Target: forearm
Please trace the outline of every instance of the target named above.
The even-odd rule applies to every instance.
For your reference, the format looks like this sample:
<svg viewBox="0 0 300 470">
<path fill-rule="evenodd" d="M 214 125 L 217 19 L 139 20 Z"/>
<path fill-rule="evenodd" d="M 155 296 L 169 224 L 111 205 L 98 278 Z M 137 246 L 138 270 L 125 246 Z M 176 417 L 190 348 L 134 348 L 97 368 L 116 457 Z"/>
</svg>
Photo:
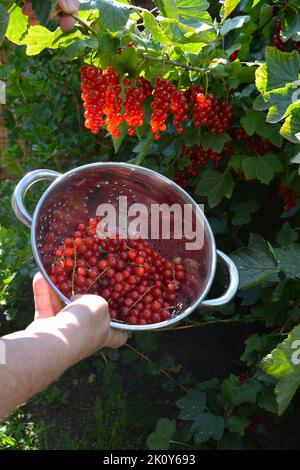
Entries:
<svg viewBox="0 0 300 470">
<path fill-rule="evenodd" d="M 0 421 L 17 406 L 45 388 L 56 379 L 74 362 L 70 354 L 69 338 L 66 337 L 63 330 L 57 327 L 58 320 L 54 317 L 53 318 L 45 319 L 38 330 L 36 326 L 25 330 L 8 335 L 1 339 L 5 342 L 6 354 L 6 364 L 0 366 Z"/>
</svg>

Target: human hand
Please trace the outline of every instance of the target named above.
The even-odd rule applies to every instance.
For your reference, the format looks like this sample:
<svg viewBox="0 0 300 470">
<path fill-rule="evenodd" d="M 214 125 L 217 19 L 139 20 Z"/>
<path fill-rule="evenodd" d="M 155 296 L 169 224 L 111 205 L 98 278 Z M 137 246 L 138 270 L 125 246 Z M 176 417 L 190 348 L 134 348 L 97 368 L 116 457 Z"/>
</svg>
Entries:
<svg viewBox="0 0 300 470">
<path fill-rule="evenodd" d="M 80 1 L 78 0 L 59 0 L 57 4 L 59 8 L 63 13 L 59 18 L 60 23 L 60 27 L 63 32 L 66 32 L 72 29 L 75 24 L 76 20 L 72 15 L 76 15 L 80 5 Z"/>
<path fill-rule="evenodd" d="M 68 366 L 73 364 L 92 354 L 103 347 L 117 348 L 123 345 L 127 339 L 126 333 L 110 327 L 110 320 L 107 303 L 102 297 L 94 295 L 83 295 L 77 298 L 73 302 L 62 309 L 61 303 L 40 272 L 34 276 L 33 285 L 35 308 L 35 319 L 26 330 L 33 334 L 44 333 L 51 333 L 61 337 L 67 346 L 66 351 L 69 363 Z"/>
<path fill-rule="evenodd" d="M 60 24 L 61 32 L 68 32 L 74 27 L 76 20 L 73 16 L 76 16 L 80 5 L 80 0 L 59 0 L 51 15 L 51 18 L 57 18 Z M 28 16 L 28 21 L 29 25 L 33 26 L 39 23 L 33 10 L 31 2 L 27 0 L 23 0 L 24 5 L 22 9 L 24 15 Z"/>
</svg>

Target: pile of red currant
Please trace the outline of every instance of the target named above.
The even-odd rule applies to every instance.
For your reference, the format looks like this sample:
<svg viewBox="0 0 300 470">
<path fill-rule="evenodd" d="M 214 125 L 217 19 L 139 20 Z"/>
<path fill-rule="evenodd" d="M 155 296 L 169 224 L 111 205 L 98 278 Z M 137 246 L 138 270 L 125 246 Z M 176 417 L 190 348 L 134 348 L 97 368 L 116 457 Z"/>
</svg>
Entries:
<svg viewBox="0 0 300 470">
<path fill-rule="evenodd" d="M 189 112 L 191 111 L 195 127 L 206 126 L 212 134 L 224 133 L 228 128 L 232 119 L 232 106 L 223 100 L 218 100 L 210 93 L 206 95 L 202 86 L 193 86 L 184 92 L 179 90 L 171 81 L 157 76 L 153 90 L 150 82 L 142 77 L 138 78 L 134 87 L 131 79 L 124 77 L 121 81 L 111 66 L 104 71 L 100 68 L 91 65 L 81 67 L 82 87 L 82 98 L 84 102 L 85 116 L 85 126 L 94 133 L 98 133 L 101 127 L 105 125 L 113 137 L 120 137 L 120 131 L 119 126 L 124 120 L 128 126 L 128 135 L 134 137 L 137 128 L 143 125 L 145 116 L 142 103 L 152 96 L 150 125 L 151 131 L 157 141 L 161 138 L 161 132 L 165 131 L 170 113 L 173 117 L 173 123 L 178 133 L 183 134 L 183 124 L 189 120 Z M 122 99 L 122 86 L 124 90 L 124 103 Z"/>
<path fill-rule="evenodd" d="M 251 136 L 241 127 L 231 128 L 230 135 L 237 141 L 242 142 L 246 149 L 250 149 L 255 152 L 256 156 L 260 156 L 272 151 L 272 145 L 269 139 L 264 139 L 256 135 Z"/>
<path fill-rule="evenodd" d="M 100 128 L 106 125 L 109 132 L 116 138 L 120 136 L 120 130 L 118 127 L 124 120 L 129 125 L 128 134 L 132 136 L 135 135 L 135 129 L 143 124 L 144 117 L 144 113 L 142 109 L 142 104 L 152 93 L 151 83 L 143 78 L 138 79 L 136 87 L 130 87 L 132 81 L 124 78 L 123 82 L 126 98 L 124 104 L 125 112 L 123 116 L 123 102 L 121 96 L 122 89 L 119 78 L 112 67 L 109 67 L 104 71 L 100 68 L 91 65 L 81 67 L 82 89 L 82 99 L 84 103 L 84 107 L 85 127 L 89 129 L 96 134 L 99 132 Z"/>
<path fill-rule="evenodd" d="M 179 90 L 168 80 L 158 77 L 155 82 L 155 85 L 153 95 L 154 98 L 151 104 L 152 112 L 150 123 L 151 130 L 156 140 L 160 140 L 160 132 L 163 132 L 166 128 L 166 122 L 169 116 L 170 110 L 173 114 L 173 122 L 176 127 L 179 134 L 183 133 L 182 123 L 188 120 L 188 116 L 187 113 L 189 108 L 186 96 L 183 92 Z"/>
<path fill-rule="evenodd" d="M 172 260 L 167 259 L 152 249 L 147 241 L 137 237 L 130 239 L 124 239 L 117 235 L 112 238 L 97 237 L 99 218 L 92 218 L 86 224 L 80 223 L 72 236 L 65 238 L 55 251 L 55 262 L 51 265 L 49 273 L 51 280 L 66 297 L 70 298 L 74 295 L 90 293 L 100 295 L 107 300 L 111 318 L 117 321 L 135 325 L 143 325 L 161 322 L 170 318 L 178 309 L 183 300 L 180 296 L 180 286 L 186 275 L 185 268 L 181 258 L 177 257 Z"/>
<path fill-rule="evenodd" d="M 203 86 L 192 86 L 189 94 L 191 103 L 193 103 L 193 108 L 192 113 L 195 127 L 199 127 L 203 125 L 206 125 L 212 134 L 224 133 L 228 128 L 232 119 L 232 104 L 226 103 L 223 99 L 217 100 L 212 93 L 205 94 Z"/>
<path fill-rule="evenodd" d="M 211 149 L 205 151 L 202 146 L 198 143 L 195 147 L 184 146 L 181 152 L 181 155 L 188 155 L 190 159 L 190 163 L 186 171 L 180 170 L 177 171 L 174 178 L 175 182 L 185 189 L 189 188 L 188 187 L 188 176 L 197 176 L 199 168 L 208 164 L 209 160 L 213 162 L 215 166 L 218 166 L 222 159 L 222 158 L 231 156 L 233 152 L 231 142 L 226 142 L 224 145 L 224 150 L 220 153 L 216 152 Z"/>
<path fill-rule="evenodd" d="M 284 206 L 283 209 L 285 212 L 291 209 L 296 206 L 297 199 L 297 195 L 295 191 L 291 188 L 286 187 L 282 185 L 281 184 L 277 192 L 277 195 L 282 198 L 284 202 Z"/>
</svg>

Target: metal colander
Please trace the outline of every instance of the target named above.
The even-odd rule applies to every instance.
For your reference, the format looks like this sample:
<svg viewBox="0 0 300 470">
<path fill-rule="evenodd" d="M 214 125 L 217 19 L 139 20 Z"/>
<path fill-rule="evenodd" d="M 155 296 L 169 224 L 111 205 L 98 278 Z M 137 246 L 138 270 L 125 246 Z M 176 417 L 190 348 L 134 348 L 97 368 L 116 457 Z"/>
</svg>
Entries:
<svg viewBox="0 0 300 470">
<path fill-rule="evenodd" d="M 180 256 L 183 260 L 186 275 L 179 292 L 181 301 L 171 318 L 160 323 L 144 325 L 130 325 L 111 321 L 111 326 L 121 329 L 132 330 L 147 330 L 164 327 L 180 320 L 191 313 L 199 305 L 210 307 L 217 307 L 229 302 L 236 292 L 238 285 L 238 273 L 233 261 L 220 251 L 216 251 L 215 243 L 211 228 L 201 209 L 187 193 L 175 183 L 154 171 L 138 166 L 122 163 L 97 163 L 81 166 L 63 174 L 48 170 L 36 170 L 24 176 L 15 189 L 12 201 L 15 214 L 22 222 L 31 227 L 31 241 L 33 252 L 37 265 L 51 287 L 66 304 L 70 302 L 57 288 L 48 276 L 49 268 L 55 259 L 54 253 L 61 240 L 75 231 L 78 224 L 96 215 L 99 204 L 109 204 L 116 209 L 117 218 L 127 216 L 126 207 L 120 205 L 120 197 L 127 197 L 127 207 L 140 203 L 150 211 L 147 220 L 150 236 L 148 240 L 150 247 L 168 259 Z M 184 206 L 188 204 L 191 209 L 189 217 L 190 228 L 195 231 L 197 224 L 203 229 L 203 245 L 199 248 L 186 250 L 186 243 L 192 241 L 184 235 L 178 239 L 171 220 L 169 239 L 163 239 L 163 213 L 159 214 L 159 225 L 155 231 L 151 222 L 151 206 L 165 204 L 169 207 L 178 203 L 184 213 Z M 217 254 L 228 267 L 229 281 L 227 291 L 218 299 L 204 300 L 211 286 L 216 270 Z M 53 182 L 39 200 L 32 218 L 24 206 L 24 198 L 27 190 L 34 182 L 45 179 Z"/>
</svg>

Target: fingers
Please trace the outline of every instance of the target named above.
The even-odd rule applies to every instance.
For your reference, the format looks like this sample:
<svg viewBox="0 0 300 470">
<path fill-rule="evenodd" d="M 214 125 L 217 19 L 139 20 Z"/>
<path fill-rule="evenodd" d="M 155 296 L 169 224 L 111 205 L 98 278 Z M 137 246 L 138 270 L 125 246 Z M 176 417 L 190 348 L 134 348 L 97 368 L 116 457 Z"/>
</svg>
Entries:
<svg viewBox="0 0 300 470">
<path fill-rule="evenodd" d="M 61 304 L 55 293 L 52 290 L 41 273 L 39 272 L 34 276 L 33 283 L 33 288 L 35 307 L 35 319 L 46 318 L 53 316 L 59 311 L 61 310 Z"/>
<path fill-rule="evenodd" d="M 111 348 L 118 348 L 124 345 L 126 342 L 128 338 L 128 337 L 127 333 L 116 329 L 110 328 L 109 332 L 108 343 L 107 341 L 107 346 Z"/>
<path fill-rule="evenodd" d="M 72 298 L 72 303 L 65 307 L 62 311 L 70 311 L 76 313 L 82 311 L 82 312 L 87 311 L 95 315 L 101 314 L 105 317 L 109 318 L 108 311 L 108 304 L 105 299 L 99 296 L 91 294 L 87 294 L 83 295 L 77 295 Z"/>
</svg>

